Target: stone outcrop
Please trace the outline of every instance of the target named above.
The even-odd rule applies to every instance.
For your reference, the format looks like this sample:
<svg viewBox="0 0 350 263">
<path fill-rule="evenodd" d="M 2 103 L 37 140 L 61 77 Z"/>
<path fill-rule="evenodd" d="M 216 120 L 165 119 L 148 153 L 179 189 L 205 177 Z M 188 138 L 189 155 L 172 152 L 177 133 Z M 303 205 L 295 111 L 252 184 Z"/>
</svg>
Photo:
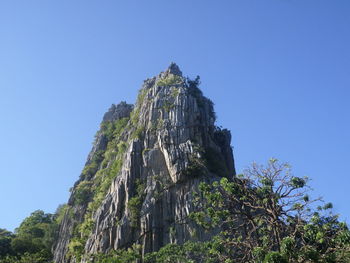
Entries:
<svg viewBox="0 0 350 263">
<path fill-rule="evenodd" d="M 152 78 L 145 81 L 134 106 L 124 102 L 112 106 L 104 116 L 92 150 L 80 178 L 74 186 L 67 207 L 65 216 L 60 226 L 59 237 L 54 249 L 54 259 L 55 263 L 72 262 L 89 262 L 89 255 L 97 253 L 106 253 L 111 250 L 129 247 L 133 244 L 141 244 L 143 254 L 157 250 L 168 243 L 182 243 L 188 240 L 207 240 L 211 234 L 201 231 L 188 218 L 189 213 L 194 210 L 193 194 L 197 189 L 200 182 L 217 180 L 221 177 L 231 177 L 235 175 L 234 161 L 230 144 L 231 136 L 229 131 L 215 126 L 215 115 L 212 102 L 204 96 L 198 88 L 199 80 L 189 80 L 183 77 L 182 73 L 176 64 L 172 63 L 167 70 Z M 81 255 L 74 253 L 80 250 Z"/>
<path fill-rule="evenodd" d="M 127 102 L 122 102 L 117 105 L 113 104 L 112 105 L 108 111 L 105 114 L 103 118 L 103 122 L 110 121 L 115 121 L 119 119 L 129 117 L 131 112 L 133 108 L 133 105 L 129 104 L 125 103 Z"/>
</svg>

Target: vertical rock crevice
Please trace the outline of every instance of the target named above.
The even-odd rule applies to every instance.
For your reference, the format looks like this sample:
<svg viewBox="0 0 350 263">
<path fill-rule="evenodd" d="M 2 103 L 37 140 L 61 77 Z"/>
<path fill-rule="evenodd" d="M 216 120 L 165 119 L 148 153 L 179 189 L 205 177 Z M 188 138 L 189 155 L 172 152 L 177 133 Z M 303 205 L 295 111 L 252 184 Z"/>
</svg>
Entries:
<svg viewBox="0 0 350 263">
<path fill-rule="evenodd" d="M 235 175 L 234 161 L 230 144 L 231 136 L 229 131 L 215 126 L 215 115 L 212 102 L 202 95 L 198 87 L 199 79 L 192 81 L 182 76 L 182 72 L 176 64 L 172 63 L 169 68 L 155 77 L 145 80 L 135 105 L 131 105 L 124 102 L 112 106 L 104 116 L 94 144 L 82 174 L 73 188 L 64 219 L 60 227 L 58 239 L 54 249 L 54 259 L 55 263 L 72 262 L 89 262 L 89 254 L 106 253 L 111 250 L 129 247 L 133 244 L 141 244 L 143 254 L 158 250 L 167 243 L 183 243 L 188 240 L 204 240 L 210 237 L 210 233 L 201 232 L 193 223 L 184 224 L 190 212 L 194 210 L 193 194 L 197 189 L 200 182 L 217 180 L 221 177 L 231 177 Z"/>
</svg>

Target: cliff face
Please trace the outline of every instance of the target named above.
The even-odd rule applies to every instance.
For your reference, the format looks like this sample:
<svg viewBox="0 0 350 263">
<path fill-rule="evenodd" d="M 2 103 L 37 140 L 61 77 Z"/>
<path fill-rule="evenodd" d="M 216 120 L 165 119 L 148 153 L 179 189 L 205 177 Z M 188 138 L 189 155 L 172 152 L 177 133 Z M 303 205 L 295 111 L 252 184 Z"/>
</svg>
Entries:
<svg viewBox="0 0 350 263">
<path fill-rule="evenodd" d="M 188 240 L 206 240 L 210 234 L 206 234 L 188 220 L 189 213 L 195 209 L 192 196 L 201 181 L 209 181 L 216 180 L 223 176 L 232 177 L 235 173 L 232 151 L 230 146 L 231 136 L 229 130 L 221 130 L 214 125 L 215 115 L 211 101 L 203 96 L 198 87 L 198 82 L 185 79 L 176 64 L 171 64 L 168 69 L 157 76 L 145 81 L 134 106 L 124 102 L 112 106 L 104 116 L 86 165 L 79 179 L 72 189 L 71 196 L 65 210 L 65 215 L 60 227 L 59 235 L 54 251 L 54 259 L 55 263 L 70 262 L 89 262 L 89 254 L 109 252 L 109 250 L 129 247 L 133 244 L 141 244 L 143 253 L 155 251 L 167 243 L 182 243 Z"/>
</svg>

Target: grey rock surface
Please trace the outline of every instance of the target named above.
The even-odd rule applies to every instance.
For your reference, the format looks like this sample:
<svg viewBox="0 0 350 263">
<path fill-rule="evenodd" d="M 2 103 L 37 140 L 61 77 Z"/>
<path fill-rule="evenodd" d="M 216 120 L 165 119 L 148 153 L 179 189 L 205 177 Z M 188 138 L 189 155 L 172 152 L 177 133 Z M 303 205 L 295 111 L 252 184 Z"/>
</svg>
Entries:
<svg viewBox="0 0 350 263">
<path fill-rule="evenodd" d="M 94 226 L 85 243 L 84 254 L 80 262 L 89 262 L 89 255 L 97 253 L 106 253 L 111 250 L 130 247 L 133 243 L 142 245 L 143 254 L 158 250 L 168 243 L 183 243 L 188 240 L 208 240 L 213 233 L 206 233 L 188 219 L 189 213 L 195 209 L 193 194 L 197 189 L 200 182 L 217 180 L 223 177 L 231 177 L 235 175 L 234 161 L 230 144 L 231 134 L 227 129 L 221 130 L 215 126 L 215 116 L 212 102 L 203 96 L 194 83 L 182 77 L 182 73 L 176 64 L 172 63 L 168 69 L 157 76 L 145 81 L 135 106 L 123 102 L 110 108 L 103 118 L 103 122 L 112 121 L 131 116 L 120 140 L 127 143 L 127 149 L 123 155 L 122 167 L 111 183 L 102 203 L 92 215 Z M 94 182 L 96 176 L 81 177 L 75 185 L 69 203 L 73 212 L 73 216 L 66 215 L 60 227 L 59 237 L 54 249 L 54 263 L 79 262 L 73 257 L 67 258 L 68 245 L 73 235 L 74 228 L 82 222 L 87 211 L 88 203 L 78 205 L 73 202 L 77 186 L 83 180 Z M 98 133 L 87 162 L 88 166 L 95 153 L 107 149 L 108 139 L 103 133 Z M 141 198 L 140 210 L 135 223 L 128 201 L 135 197 Z"/>
<path fill-rule="evenodd" d="M 132 104 L 128 104 L 124 101 L 116 105 L 114 104 L 113 103 L 109 110 L 105 113 L 103 118 L 103 122 L 108 121 L 115 121 L 119 119 L 129 117 L 130 113 L 132 110 L 133 109 L 133 105 Z"/>
</svg>

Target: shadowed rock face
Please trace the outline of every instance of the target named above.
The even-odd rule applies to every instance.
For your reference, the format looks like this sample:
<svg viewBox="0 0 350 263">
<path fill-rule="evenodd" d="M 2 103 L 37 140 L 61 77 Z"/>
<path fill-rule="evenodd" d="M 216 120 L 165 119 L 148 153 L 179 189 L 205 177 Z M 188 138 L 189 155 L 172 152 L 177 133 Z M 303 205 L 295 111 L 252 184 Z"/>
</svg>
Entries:
<svg viewBox="0 0 350 263">
<path fill-rule="evenodd" d="M 188 240 L 207 240 L 213 233 L 205 233 L 188 220 L 189 213 L 195 209 L 192 195 L 197 189 L 200 182 L 217 180 L 221 177 L 231 177 L 235 175 L 233 156 L 230 144 L 231 136 L 229 131 L 219 129 L 214 125 L 215 117 L 211 101 L 204 97 L 194 81 L 189 81 L 182 77 L 182 73 L 176 64 L 172 63 L 167 70 L 152 78 L 145 81 L 135 106 L 124 103 L 112 106 L 104 116 L 100 131 L 97 134 L 93 147 L 86 164 L 88 168 L 96 163 L 91 173 L 83 172 L 73 189 L 68 204 L 69 208 L 60 227 L 59 237 L 54 250 L 54 261 L 58 263 L 65 262 L 79 262 L 74 256 L 67 256 L 68 244 L 75 238 L 83 236 L 79 232 L 81 224 L 89 218 L 92 225 L 82 240 L 84 250 L 81 262 L 88 262 L 89 254 L 109 252 L 109 250 L 128 247 L 135 243 L 142 245 L 143 253 L 156 251 L 167 243 L 182 243 Z M 91 208 L 95 196 L 89 198 L 84 202 L 76 202 L 83 184 L 97 189 L 105 170 L 112 178 L 102 199 L 94 209 Z M 128 122 L 114 139 L 101 129 L 106 123 L 115 123 L 122 120 Z M 110 158 L 113 148 L 122 143 L 125 147 L 125 151 L 115 157 Z M 110 169 L 117 158 L 120 162 L 120 169 Z M 91 195 L 96 194 L 93 190 Z"/>
</svg>

